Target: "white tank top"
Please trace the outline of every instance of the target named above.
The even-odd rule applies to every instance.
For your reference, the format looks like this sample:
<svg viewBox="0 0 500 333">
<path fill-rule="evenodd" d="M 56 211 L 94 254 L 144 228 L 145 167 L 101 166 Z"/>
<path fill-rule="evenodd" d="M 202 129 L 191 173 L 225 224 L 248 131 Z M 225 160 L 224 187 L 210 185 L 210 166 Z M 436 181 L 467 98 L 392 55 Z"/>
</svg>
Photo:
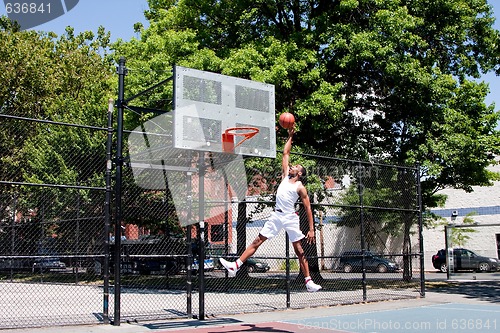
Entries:
<svg viewBox="0 0 500 333">
<path fill-rule="evenodd" d="M 294 183 L 290 183 L 288 177 L 283 179 L 278 188 L 276 196 L 276 205 L 275 209 L 284 213 L 294 213 L 295 209 L 294 207 L 296 202 L 299 197 L 298 191 L 298 187 L 300 183 L 298 180 Z"/>
</svg>

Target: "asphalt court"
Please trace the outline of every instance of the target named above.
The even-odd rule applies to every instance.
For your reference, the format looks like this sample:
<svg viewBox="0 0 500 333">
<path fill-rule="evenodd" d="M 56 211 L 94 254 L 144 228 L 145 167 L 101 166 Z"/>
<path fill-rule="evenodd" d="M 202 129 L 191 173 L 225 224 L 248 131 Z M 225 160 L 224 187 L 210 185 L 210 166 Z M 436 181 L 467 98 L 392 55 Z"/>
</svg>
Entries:
<svg viewBox="0 0 500 333">
<path fill-rule="evenodd" d="M 195 331 L 197 333 L 243 332 L 310 333 L 317 332 L 358 333 L 413 332 L 417 333 L 431 332 L 435 333 L 476 332 L 500 332 L 500 305 L 449 303 L 440 304 L 416 307 L 329 316 L 313 317 L 305 319 L 255 323 L 244 323 L 234 320 L 215 319 L 217 320 L 206 320 L 202 326 L 188 327 L 183 325 L 176 327 L 148 327 L 158 332 L 183 333 Z"/>
</svg>

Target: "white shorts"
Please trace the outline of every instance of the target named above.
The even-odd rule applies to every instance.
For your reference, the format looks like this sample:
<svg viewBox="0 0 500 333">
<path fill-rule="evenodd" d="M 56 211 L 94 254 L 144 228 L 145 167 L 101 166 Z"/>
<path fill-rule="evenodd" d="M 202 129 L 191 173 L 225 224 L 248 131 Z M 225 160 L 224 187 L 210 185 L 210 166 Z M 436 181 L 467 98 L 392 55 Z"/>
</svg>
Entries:
<svg viewBox="0 0 500 333">
<path fill-rule="evenodd" d="M 268 239 L 272 239 L 284 228 L 288 234 L 289 238 L 292 243 L 300 240 L 305 237 L 301 231 L 299 225 L 299 216 L 295 213 L 283 213 L 274 211 L 271 215 L 268 221 L 267 220 L 260 232 L 260 234 Z"/>
</svg>

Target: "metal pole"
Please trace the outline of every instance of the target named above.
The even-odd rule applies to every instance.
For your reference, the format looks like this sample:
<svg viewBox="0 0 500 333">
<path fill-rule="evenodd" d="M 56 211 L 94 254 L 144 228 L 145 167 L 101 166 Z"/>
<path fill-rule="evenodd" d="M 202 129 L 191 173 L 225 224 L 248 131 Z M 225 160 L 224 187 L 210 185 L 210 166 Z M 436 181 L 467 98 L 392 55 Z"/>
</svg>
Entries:
<svg viewBox="0 0 500 333">
<path fill-rule="evenodd" d="M 77 203 L 76 220 L 75 241 L 75 253 L 79 254 L 80 253 L 79 249 L 79 245 L 80 223 L 80 219 L 81 199 L 80 190 L 77 190 Z M 76 260 L 72 259 L 71 260 L 74 264 L 75 265 L 73 269 L 75 273 L 75 284 L 78 284 L 79 266 L 78 268 L 79 264 L 80 258 L 77 257 Z M 78 183 L 77 181 L 77 185 L 79 185 Z"/>
<path fill-rule="evenodd" d="M 223 232 L 224 236 L 224 256 L 227 256 L 229 251 L 229 220 L 231 217 L 231 223 L 232 221 L 232 213 L 230 217 L 229 210 L 233 208 L 233 206 L 231 202 L 231 207 L 229 207 L 229 200 L 230 202 L 229 193 L 229 185 L 227 177 L 227 172 L 224 172 L 225 196 L 225 204 L 224 223 L 224 227 Z M 228 283 L 224 283 L 226 292 L 228 288 Z M 225 276 L 227 279 L 227 272 L 225 269 Z M 220 257 L 222 257 L 222 253 L 219 253 Z M 220 259 L 219 261 L 219 266 L 220 264 Z"/>
<path fill-rule="evenodd" d="M 420 179 L 420 167 L 418 166 L 416 170 L 417 176 L 417 191 L 418 199 L 417 197 L 418 203 L 419 235 L 419 240 L 420 262 L 420 276 L 421 288 L 420 293 L 422 297 L 425 297 L 425 281 L 424 264 L 425 266 L 424 257 L 424 253 L 423 230 L 422 204 L 421 184 Z"/>
<path fill-rule="evenodd" d="M 186 287 L 187 297 L 187 312 L 188 318 L 192 318 L 192 255 L 193 257 L 192 248 L 192 226 L 191 222 L 192 216 L 192 173 L 187 171 L 187 191 L 188 195 L 187 220 L 188 225 L 187 226 L 186 236 L 187 250 L 188 254 L 186 259 L 187 275 Z"/>
<path fill-rule="evenodd" d="M 113 125 L 113 120 L 114 100 L 109 98 L 108 105 L 108 121 L 106 149 L 106 184 L 105 205 L 104 238 L 103 236 L 104 244 L 104 254 L 102 270 L 103 276 L 103 321 L 105 324 L 109 324 L 109 260 L 110 253 L 109 245 L 109 237 L 111 221 L 111 211 L 112 189 L 111 181 L 112 175 L 112 153 Z"/>
<path fill-rule="evenodd" d="M 320 244 L 321 262 L 320 260 L 321 265 L 321 269 L 324 270 L 326 269 L 324 255 L 325 257 L 325 253 L 324 234 L 323 213 L 323 211 L 319 211 L 319 216 L 320 214 L 319 221 L 320 240 Z"/>
<path fill-rule="evenodd" d="M 286 256 L 286 306 L 288 310 L 290 307 L 291 299 L 290 292 L 291 294 L 291 289 L 290 284 L 291 286 L 290 275 L 290 256 L 289 245 L 290 245 L 288 233 L 285 233 L 285 242 L 286 250 L 285 248 Z"/>
<path fill-rule="evenodd" d="M 198 245 L 199 254 L 198 261 L 199 271 L 198 276 L 199 274 L 199 320 L 204 320 L 205 318 L 204 298 L 205 292 L 204 270 L 205 248 L 204 240 L 205 236 L 204 206 L 204 186 L 205 164 L 205 156 L 204 152 L 200 151 L 199 154 L 199 222 Z"/>
<path fill-rule="evenodd" d="M 364 213 L 363 190 L 363 186 L 362 167 L 361 163 L 358 163 L 358 190 L 360 205 L 360 236 L 361 240 L 362 262 L 362 279 L 363 297 L 363 301 L 367 301 L 367 281 L 366 277 L 365 256 L 365 250 L 366 243 L 365 245 L 364 222 Z"/>
<path fill-rule="evenodd" d="M 451 262 L 449 255 L 449 245 L 450 245 L 448 240 L 449 238 L 449 226 L 445 226 L 445 248 L 446 254 L 447 272 L 447 280 L 451 279 L 450 278 L 450 260 Z"/>
<path fill-rule="evenodd" d="M 15 232 L 16 224 L 16 212 L 17 208 L 18 196 L 16 193 L 13 202 L 12 216 L 11 225 L 11 256 L 14 256 L 16 253 L 15 249 L 15 245 L 16 231 Z M 14 261 L 11 257 L 10 262 L 10 279 L 12 283 L 14 273 L 13 269 Z"/>
<path fill-rule="evenodd" d="M 123 126 L 124 94 L 124 83 L 127 72 L 125 65 L 125 57 L 120 57 L 119 64 L 117 71 L 119 78 L 118 92 L 117 109 L 117 131 L 116 164 L 116 177 L 115 200 L 115 242 L 114 265 L 114 320 L 113 322 L 114 326 L 120 326 L 121 315 L 120 312 L 121 305 L 120 301 L 121 297 L 121 236 L 122 231 L 121 229 L 122 209 L 121 205 L 122 185 L 122 176 L 123 158 L 122 154 L 123 144 Z"/>
</svg>

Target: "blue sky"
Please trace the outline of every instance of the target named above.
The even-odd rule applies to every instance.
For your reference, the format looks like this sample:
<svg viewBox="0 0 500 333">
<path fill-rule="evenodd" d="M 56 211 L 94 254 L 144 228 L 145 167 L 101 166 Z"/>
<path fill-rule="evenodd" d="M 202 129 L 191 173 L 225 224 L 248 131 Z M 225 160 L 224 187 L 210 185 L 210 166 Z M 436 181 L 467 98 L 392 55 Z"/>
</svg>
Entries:
<svg viewBox="0 0 500 333">
<path fill-rule="evenodd" d="M 144 17 L 143 13 L 148 7 L 146 0 L 80 0 L 78 4 L 70 11 L 63 15 L 47 23 L 38 26 L 32 29 L 44 31 L 53 31 L 58 34 L 62 34 L 67 26 L 72 26 L 76 32 L 90 31 L 97 32 L 97 28 L 101 25 L 111 32 L 112 42 L 119 38 L 127 40 L 135 36 L 133 28 L 135 22 L 143 22 L 146 26 L 147 22 Z M 490 84 L 490 93 L 486 99 L 487 104 L 495 103 L 495 109 L 500 109 L 500 78 L 493 73 L 483 76 L 484 80 Z M 500 0 L 488 0 L 493 7 L 496 17 L 500 18 Z M 5 7 L 0 5 L 0 15 L 6 15 Z M 500 30 L 500 19 L 495 24 L 495 28 Z"/>
<path fill-rule="evenodd" d="M 135 36 L 133 27 L 134 23 L 139 22 L 148 23 L 144 17 L 143 12 L 149 8 L 146 0 L 79 0 L 78 4 L 71 10 L 65 14 L 47 23 L 32 28 L 32 30 L 48 31 L 52 31 L 58 34 L 63 34 L 67 26 L 73 27 L 76 33 L 86 31 L 90 31 L 97 32 L 97 28 L 101 25 L 111 32 L 111 37 L 114 42 L 118 37 L 127 40 Z M 7 15 L 4 6 L 0 6 L 0 15 Z"/>
</svg>

